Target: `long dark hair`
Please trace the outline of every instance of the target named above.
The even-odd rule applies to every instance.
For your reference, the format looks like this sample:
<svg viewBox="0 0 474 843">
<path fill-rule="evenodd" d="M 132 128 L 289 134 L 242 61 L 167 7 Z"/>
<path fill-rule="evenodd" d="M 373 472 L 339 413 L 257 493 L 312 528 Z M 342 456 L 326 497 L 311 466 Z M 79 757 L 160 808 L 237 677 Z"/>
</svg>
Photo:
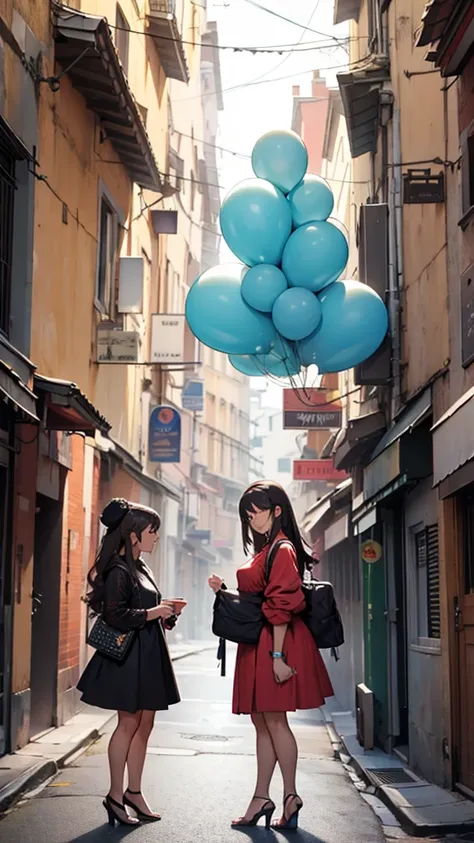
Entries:
<svg viewBox="0 0 474 843">
<path fill-rule="evenodd" d="M 250 486 L 242 496 L 239 505 L 239 513 L 241 522 L 244 551 L 247 555 L 252 548 L 258 553 L 266 546 L 272 544 L 280 531 L 284 534 L 295 547 L 300 575 L 303 577 L 305 570 L 310 568 L 315 562 L 301 536 L 290 500 L 284 489 L 278 484 L 272 481 L 257 481 Z M 281 508 L 281 514 L 275 517 L 269 535 L 263 535 L 252 530 L 251 523 L 248 513 L 253 511 L 255 506 L 260 510 L 270 510 L 273 516 L 277 507 Z"/>
<path fill-rule="evenodd" d="M 120 554 L 122 564 L 126 565 L 133 580 L 137 580 L 137 566 L 133 556 L 131 540 L 131 534 L 135 533 L 140 541 L 143 531 L 148 527 L 154 532 L 158 532 L 161 522 L 159 514 L 153 509 L 121 499 L 112 499 L 105 508 L 100 519 L 107 529 L 100 546 L 93 566 L 89 572 L 87 578 L 90 589 L 86 597 L 86 601 L 93 614 L 101 613 L 104 597 L 105 578 L 108 572 L 117 562 L 117 558 Z"/>
</svg>

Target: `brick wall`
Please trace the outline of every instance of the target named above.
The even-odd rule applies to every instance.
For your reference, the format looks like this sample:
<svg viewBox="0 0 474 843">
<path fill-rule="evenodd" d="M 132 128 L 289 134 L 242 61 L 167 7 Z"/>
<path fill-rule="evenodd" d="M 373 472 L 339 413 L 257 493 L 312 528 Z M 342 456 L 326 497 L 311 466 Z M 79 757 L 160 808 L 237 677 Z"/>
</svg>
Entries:
<svg viewBox="0 0 474 843">
<path fill-rule="evenodd" d="M 83 586 L 82 566 L 84 519 L 83 494 L 84 462 L 84 439 L 76 434 L 72 439 L 72 470 L 68 474 L 64 508 L 60 611 L 59 664 L 59 671 L 68 670 L 73 678 L 74 670 L 79 664 L 81 621 Z"/>
</svg>

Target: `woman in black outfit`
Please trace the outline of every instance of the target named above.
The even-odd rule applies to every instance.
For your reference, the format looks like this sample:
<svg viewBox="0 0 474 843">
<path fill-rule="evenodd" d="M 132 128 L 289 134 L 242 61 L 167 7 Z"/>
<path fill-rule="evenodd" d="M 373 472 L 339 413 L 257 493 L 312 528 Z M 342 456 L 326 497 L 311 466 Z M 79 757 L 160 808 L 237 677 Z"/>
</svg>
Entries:
<svg viewBox="0 0 474 843">
<path fill-rule="evenodd" d="M 87 601 L 93 613 L 101 615 L 108 625 L 123 631 L 136 630 L 134 639 L 123 661 L 116 661 L 96 651 L 81 677 L 77 686 L 85 703 L 105 709 L 118 710 L 118 724 L 110 740 L 108 752 L 111 784 L 104 803 L 111 825 L 116 822 L 129 825 L 160 820 L 160 815 L 151 810 L 141 792 L 141 782 L 148 741 L 154 724 L 155 713 L 179 702 L 180 698 L 163 628 L 172 629 L 176 621 L 175 609 L 171 601 L 163 601 L 150 569 L 141 558 L 141 553 L 151 552 L 158 538 L 161 517 L 153 510 L 115 498 L 107 505 L 100 520 L 108 528 L 94 565 L 88 575 L 90 588 Z M 125 765 L 128 769 L 128 788 L 123 791 Z M 137 817 L 130 816 L 127 806 L 133 810 Z"/>
</svg>

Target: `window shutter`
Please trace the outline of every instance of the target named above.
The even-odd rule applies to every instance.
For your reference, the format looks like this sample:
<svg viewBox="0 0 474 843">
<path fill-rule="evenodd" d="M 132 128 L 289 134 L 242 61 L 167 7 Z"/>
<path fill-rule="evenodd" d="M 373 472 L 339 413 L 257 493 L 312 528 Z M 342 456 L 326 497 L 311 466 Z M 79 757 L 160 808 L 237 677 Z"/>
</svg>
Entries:
<svg viewBox="0 0 474 843">
<path fill-rule="evenodd" d="M 429 638 L 440 638 L 440 592 L 439 569 L 439 549 L 438 524 L 426 527 L 427 564 L 428 594 L 428 616 Z"/>
</svg>

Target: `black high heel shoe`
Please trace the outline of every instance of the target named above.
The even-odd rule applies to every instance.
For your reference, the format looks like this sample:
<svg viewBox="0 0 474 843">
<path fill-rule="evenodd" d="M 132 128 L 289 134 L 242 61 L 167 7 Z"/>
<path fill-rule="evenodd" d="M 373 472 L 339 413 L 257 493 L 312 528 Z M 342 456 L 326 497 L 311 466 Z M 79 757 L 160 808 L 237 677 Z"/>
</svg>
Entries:
<svg viewBox="0 0 474 843">
<path fill-rule="evenodd" d="M 161 816 L 158 814 L 148 814 L 143 812 L 128 798 L 126 794 L 128 793 L 132 795 L 142 795 L 140 791 L 134 792 L 127 788 L 123 798 L 124 804 L 132 809 L 136 814 L 138 821 L 143 822 L 156 822 L 161 820 Z"/>
<path fill-rule="evenodd" d="M 107 812 L 109 825 L 114 827 L 116 822 L 122 825 L 130 825 L 132 826 L 139 825 L 139 820 L 131 817 L 125 818 L 122 817 L 117 813 L 116 808 L 122 811 L 126 814 L 126 810 L 123 804 L 120 804 L 109 795 L 107 795 L 103 801 L 103 805 Z"/>
<path fill-rule="evenodd" d="M 297 793 L 290 793 L 284 798 L 283 807 L 283 820 L 273 824 L 271 828 L 283 830 L 296 830 L 298 827 L 298 816 L 303 806 L 303 802 Z M 285 814 L 287 804 L 290 799 L 298 799 L 300 803 L 289 817 L 287 818 Z"/>
<path fill-rule="evenodd" d="M 256 812 L 254 816 L 248 820 L 242 818 L 231 823 L 231 828 L 248 827 L 252 827 L 256 826 L 261 818 L 265 816 L 265 825 L 268 830 L 271 825 L 271 820 L 276 807 L 272 800 L 265 797 L 256 796 L 252 799 L 261 799 L 265 801 L 260 811 Z"/>
</svg>

